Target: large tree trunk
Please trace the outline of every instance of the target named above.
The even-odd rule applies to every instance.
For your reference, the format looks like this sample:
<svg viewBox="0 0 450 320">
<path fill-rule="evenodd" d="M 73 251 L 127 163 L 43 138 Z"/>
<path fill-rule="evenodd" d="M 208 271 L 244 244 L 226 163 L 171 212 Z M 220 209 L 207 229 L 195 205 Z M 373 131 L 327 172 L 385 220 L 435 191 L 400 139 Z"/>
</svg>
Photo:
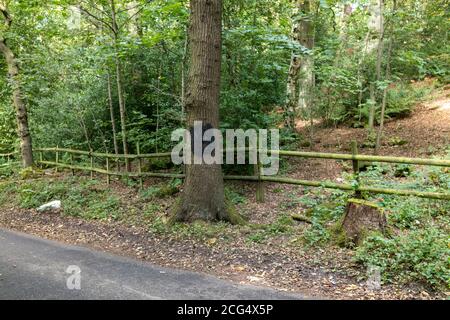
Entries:
<svg viewBox="0 0 450 320">
<path fill-rule="evenodd" d="M 18 133 L 20 140 L 22 162 L 24 168 L 33 166 L 32 142 L 28 122 L 27 108 L 23 99 L 19 79 L 19 66 L 12 50 L 8 46 L 4 38 L 0 37 L 0 52 L 4 55 L 8 69 L 8 73 L 13 93 L 13 100 L 16 111 L 16 119 L 18 127 Z M 0 10 L 5 19 L 7 28 L 9 28 L 12 22 L 10 15 L 4 7 L 0 5 Z"/>
<path fill-rule="evenodd" d="M 302 111 L 311 109 L 311 96 L 314 83 L 314 62 L 312 53 L 301 55 L 301 63 L 299 79 L 299 85 L 298 106 Z M 301 45 L 309 50 L 313 50 L 314 42 L 313 25 L 311 13 L 311 4 L 309 0 L 304 0 L 300 10 L 303 16 L 300 22 L 300 36 L 299 43 Z"/>
<path fill-rule="evenodd" d="M 191 17 L 189 33 L 190 45 L 190 66 L 188 88 L 186 98 L 187 126 L 192 129 L 195 121 L 202 121 L 204 126 L 214 128 L 219 128 L 219 102 L 221 71 L 221 43 L 222 21 L 222 0 L 191 0 L 190 4 L 191 12 Z M 190 164 L 186 165 L 186 177 L 181 202 L 176 209 L 174 219 L 176 221 L 187 221 L 204 220 L 208 221 L 221 220 L 231 220 L 225 205 L 224 196 L 223 175 L 219 164 Z"/>
<path fill-rule="evenodd" d="M 314 81 L 313 70 L 314 63 L 311 55 L 294 49 L 292 54 L 287 83 L 287 100 L 286 104 L 288 124 L 290 126 L 295 127 L 295 119 L 297 115 L 297 107 L 302 111 L 306 110 L 310 107 L 311 93 Z M 309 0 L 297 0 L 297 9 L 293 17 L 292 37 L 294 41 L 304 48 L 311 50 L 313 47 L 313 27 L 310 15 L 311 11 L 311 5 Z"/>
<path fill-rule="evenodd" d="M 286 116 L 288 127 L 295 127 L 295 119 L 299 108 L 302 113 L 311 106 L 311 91 L 314 85 L 314 63 L 312 55 L 296 49 L 292 52 L 291 62 L 289 70 L 287 85 Z M 314 46 L 313 31 L 313 25 L 311 19 L 311 4 L 309 0 L 297 0 L 297 7 L 293 16 L 292 33 L 292 40 L 305 49 L 311 50 Z"/>
</svg>

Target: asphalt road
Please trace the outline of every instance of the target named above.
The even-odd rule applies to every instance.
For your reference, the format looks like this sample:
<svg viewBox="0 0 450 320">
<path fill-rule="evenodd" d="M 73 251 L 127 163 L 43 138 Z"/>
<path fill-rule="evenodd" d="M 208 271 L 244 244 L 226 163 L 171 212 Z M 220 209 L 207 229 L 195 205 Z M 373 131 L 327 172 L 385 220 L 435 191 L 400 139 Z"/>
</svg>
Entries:
<svg viewBox="0 0 450 320">
<path fill-rule="evenodd" d="M 152 300 L 167 299 L 177 300 L 182 299 L 194 300 L 207 299 L 240 299 L 244 300 L 253 299 L 261 300 L 278 299 L 302 299 L 302 296 L 289 294 L 265 288 L 250 286 L 239 285 L 218 279 L 204 274 L 159 267 L 143 262 L 88 249 L 59 243 L 42 239 L 32 236 L 0 229 L 0 299 L 54 299 L 75 300 L 86 299 L 90 300 L 101 299 L 113 300 L 118 299 Z"/>
</svg>

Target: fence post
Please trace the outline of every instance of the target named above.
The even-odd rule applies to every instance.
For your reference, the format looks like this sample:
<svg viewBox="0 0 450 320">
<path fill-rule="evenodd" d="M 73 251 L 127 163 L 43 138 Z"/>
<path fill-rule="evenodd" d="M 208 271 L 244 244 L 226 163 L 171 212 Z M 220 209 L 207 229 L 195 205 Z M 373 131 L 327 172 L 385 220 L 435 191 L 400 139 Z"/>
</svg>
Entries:
<svg viewBox="0 0 450 320">
<path fill-rule="evenodd" d="M 93 172 L 94 164 L 94 159 L 92 153 L 93 152 L 91 148 L 90 153 L 90 176 L 92 180 L 94 176 L 94 170 Z"/>
<path fill-rule="evenodd" d="M 125 170 L 127 173 L 130 172 L 130 159 L 126 157 L 126 158 L 125 159 Z M 127 182 L 128 180 L 128 175 L 126 176 L 127 178 Z M 129 154 L 125 155 L 127 156 Z"/>
<path fill-rule="evenodd" d="M 265 201 L 264 192 L 264 186 L 262 181 L 261 180 L 262 162 L 261 164 L 259 152 L 259 148 L 257 146 L 256 153 L 256 164 L 254 164 L 254 174 L 258 179 L 256 189 L 256 200 L 258 203 L 262 203 Z"/>
<path fill-rule="evenodd" d="M 40 161 L 39 166 L 41 168 L 42 168 L 43 154 L 41 150 L 39 153 L 39 163 Z"/>
<path fill-rule="evenodd" d="M 360 173 L 359 166 L 359 161 L 354 159 L 352 162 L 353 171 L 355 179 L 359 186 L 360 179 L 359 178 L 359 171 Z M 358 148 L 357 143 L 354 139 L 351 143 L 351 146 L 352 156 L 356 156 L 358 153 Z M 362 196 L 360 191 L 356 189 L 355 193 L 355 197 L 357 198 L 361 198 Z"/>
<path fill-rule="evenodd" d="M 144 188 L 143 187 L 142 169 L 142 159 L 140 157 L 140 145 L 138 140 L 136 147 L 138 158 L 138 171 L 139 177 L 140 189 Z"/>
<path fill-rule="evenodd" d="M 110 167 L 109 162 L 109 157 L 106 157 L 106 163 L 107 179 L 107 183 L 109 186 L 110 182 L 109 167 Z"/>
<path fill-rule="evenodd" d="M 55 172 L 58 173 L 59 168 L 58 170 L 59 156 L 59 146 L 56 147 L 55 160 L 56 165 L 55 168 Z"/>
<path fill-rule="evenodd" d="M 70 153 L 70 160 L 71 166 L 73 166 L 74 160 L 74 158 L 73 153 Z M 72 175 L 73 177 L 75 174 L 75 170 L 73 168 L 71 169 Z"/>
</svg>

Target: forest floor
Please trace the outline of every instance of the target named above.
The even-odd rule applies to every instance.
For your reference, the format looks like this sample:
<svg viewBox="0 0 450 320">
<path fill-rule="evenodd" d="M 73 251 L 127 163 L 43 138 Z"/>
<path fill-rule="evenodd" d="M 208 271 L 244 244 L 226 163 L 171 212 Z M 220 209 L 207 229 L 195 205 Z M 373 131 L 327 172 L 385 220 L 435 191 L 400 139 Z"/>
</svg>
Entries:
<svg viewBox="0 0 450 320">
<path fill-rule="evenodd" d="M 88 191 L 94 194 L 95 208 L 89 208 L 90 216 L 79 213 L 75 216 L 56 213 L 40 213 L 33 209 L 25 209 L 19 204 L 24 195 L 17 191 L 15 183 L 11 183 L 11 193 L 4 196 L 5 201 L 0 201 L 0 226 L 13 230 L 25 232 L 50 239 L 89 247 L 148 261 L 158 265 L 202 272 L 240 283 L 271 287 L 284 291 L 300 292 L 311 297 L 338 299 L 443 299 L 450 293 L 435 291 L 421 283 L 399 284 L 383 284 L 380 290 L 371 290 L 366 284 L 365 278 L 367 271 L 353 261 L 354 250 L 333 245 L 325 246 L 308 246 L 303 243 L 302 236 L 310 227 L 309 223 L 292 222 L 289 215 L 303 213 L 307 210 L 310 193 L 322 200 L 329 195 L 328 191 L 310 189 L 298 186 L 267 184 L 265 203 L 256 203 L 253 184 L 238 182 L 227 183 L 227 188 L 239 212 L 250 220 L 247 226 L 233 226 L 223 223 L 212 225 L 199 223 L 169 227 L 165 226 L 170 208 L 177 197 L 170 195 L 153 196 L 153 191 L 162 190 L 168 182 L 156 179 L 146 180 L 144 191 L 139 191 L 136 185 L 115 180 L 109 188 L 101 179 L 93 182 L 87 177 L 72 178 L 48 169 L 45 177 L 39 179 L 33 184 L 26 184 L 22 190 L 26 192 L 27 188 L 41 188 L 48 193 L 52 185 L 62 185 L 76 189 L 79 183 L 82 187 L 79 196 L 84 197 Z M 424 103 L 420 104 L 408 118 L 387 122 L 385 136 L 380 154 L 419 157 L 443 156 L 449 145 L 450 121 L 450 87 L 438 91 Z M 303 160 L 290 160 L 282 170 L 284 175 L 304 179 L 339 179 L 342 172 L 350 169 L 341 162 L 322 160 L 307 159 Z M 328 152 L 348 152 L 348 142 L 355 139 L 362 143 L 366 137 L 366 130 L 339 127 L 335 128 L 316 128 L 314 150 Z M 118 201 L 118 207 L 109 203 L 99 207 L 99 202 L 104 196 Z M 389 143 L 394 140 L 403 139 L 408 143 L 399 146 Z M 108 211 L 106 216 L 96 216 L 99 211 Z M 371 153 L 372 149 L 360 149 L 361 153 Z"/>
</svg>

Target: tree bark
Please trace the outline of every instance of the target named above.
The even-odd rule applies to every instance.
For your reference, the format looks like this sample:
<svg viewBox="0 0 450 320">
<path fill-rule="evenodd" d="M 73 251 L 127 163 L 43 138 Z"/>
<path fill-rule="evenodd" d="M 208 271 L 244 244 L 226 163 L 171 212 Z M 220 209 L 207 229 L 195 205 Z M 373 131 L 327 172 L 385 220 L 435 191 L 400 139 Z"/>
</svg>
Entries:
<svg viewBox="0 0 450 320">
<path fill-rule="evenodd" d="M 364 42 L 364 45 L 361 56 L 358 62 L 358 69 L 357 76 L 359 89 L 358 98 L 358 110 L 359 116 L 358 121 L 361 121 L 362 117 L 362 101 L 364 88 L 363 87 L 362 69 L 363 63 L 368 52 L 368 47 L 370 36 L 370 29 L 366 34 Z"/>
<path fill-rule="evenodd" d="M 359 199 L 349 199 L 348 202 L 345 215 L 342 224 L 342 230 L 344 233 L 346 241 L 360 244 L 369 231 L 378 231 L 382 233 L 386 233 L 387 222 L 385 213 L 373 203 Z"/>
<path fill-rule="evenodd" d="M 288 126 L 295 127 L 295 119 L 298 107 L 302 110 L 306 110 L 310 105 L 310 95 L 313 84 L 313 60 L 311 54 L 300 53 L 295 49 L 292 54 L 287 83 L 287 96 L 286 109 Z M 304 48 L 311 50 L 313 47 L 313 29 L 310 15 L 311 11 L 311 5 L 309 0 L 297 0 L 297 9 L 293 17 L 292 37 L 294 41 Z"/>
<path fill-rule="evenodd" d="M 287 84 L 287 90 L 286 113 L 286 123 L 289 127 L 294 128 L 295 126 L 295 110 L 298 97 L 297 89 L 299 73 L 300 72 L 301 60 L 300 54 L 294 49 L 291 56 L 291 60 L 289 70 Z M 292 37 L 294 42 L 300 43 L 300 26 L 298 22 L 293 22 L 292 33 Z"/>
<path fill-rule="evenodd" d="M 22 164 L 24 168 L 31 167 L 33 164 L 32 141 L 28 121 L 28 117 L 26 105 L 22 97 L 22 93 L 19 78 L 19 67 L 15 56 L 13 52 L 6 42 L 6 38 L 0 37 L 0 51 L 5 58 L 8 69 L 9 78 L 13 92 L 13 100 L 16 112 L 16 118 L 18 129 L 18 133 L 20 141 Z M 11 27 L 12 19 L 5 7 L 0 4 L 0 11 L 5 19 L 5 23 L 7 28 Z"/>
<path fill-rule="evenodd" d="M 80 126 L 83 132 L 84 138 L 85 136 L 86 143 L 88 146 L 89 151 L 91 152 L 93 151 L 91 142 L 89 136 L 86 124 L 83 117 L 84 117 L 84 115 L 81 109 L 82 108 L 77 108 L 78 110 L 78 118 Z"/>
<path fill-rule="evenodd" d="M 375 88 L 375 84 L 373 83 L 372 82 L 369 86 L 370 97 L 369 99 L 370 103 L 369 108 L 368 124 L 369 130 L 369 134 L 373 133 L 375 117 L 376 105 Z"/>
<path fill-rule="evenodd" d="M 142 37 L 143 33 L 143 27 L 142 29 L 140 10 L 138 1 L 131 1 L 126 5 L 128 14 L 128 18 L 130 21 L 129 29 L 129 33 L 136 36 Z"/>
<path fill-rule="evenodd" d="M 121 71 L 121 66 L 119 58 L 117 54 L 116 55 L 116 62 L 115 60 L 116 68 L 116 76 L 118 96 L 119 104 L 119 109 L 121 126 L 122 136 L 123 152 L 126 156 L 128 153 L 127 133 L 126 124 L 126 112 L 123 94 L 122 80 Z"/>
<path fill-rule="evenodd" d="M 378 154 L 381 145 L 381 141 L 383 133 L 384 125 L 384 120 L 387 100 L 388 86 L 386 86 L 383 91 L 383 94 L 381 108 L 380 123 L 379 128 L 377 133 L 375 149 L 375 154 Z M 387 57 L 387 61 L 385 79 L 389 81 L 391 69 L 391 58 L 393 42 L 394 34 L 394 27 L 392 24 L 391 29 L 391 34 L 388 47 Z M 393 13 L 395 14 L 397 7 L 397 1 L 395 0 L 393 2 Z"/>
<path fill-rule="evenodd" d="M 187 30 L 185 32 L 186 34 L 186 38 L 184 44 L 183 54 L 181 62 L 181 109 L 183 117 L 184 117 L 185 113 L 185 108 L 186 88 L 186 69 L 188 54 L 188 49 L 189 39 Z"/>
<path fill-rule="evenodd" d="M 111 125 L 112 125 L 113 137 L 114 150 L 116 155 L 119 154 L 119 149 L 117 139 L 117 132 L 115 120 L 115 119 L 112 96 L 112 90 L 111 77 L 109 71 L 107 75 L 108 85 L 108 99 L 110 115 Z"/>
<path fill-rule="evenodd" d="M 375 83 L 371 83 L 374 90 L 374 102 L 376 103 L 371 104 L 371 108 L 369 114 L 369 134 L 373 133 L 376 113 L 377 99 L 378 83 L 381 79 L 381 68 L 383 48 L 384 30 L 384 20 L 383 16 L 384 0 L 377 0 L 377 10 L 378 15 L 375 20 L 378 25 L 377 27 L 378 37 L 377 49 L 376 70 L 376 79 Z"/>
<path fill-rule="evenodd" d="M 213 128 L 219 128 L 219 102 L 221 71 L 222 17 L 222 0 L 190 0 L 191 13 L 189 33 L 190 63 L 189 78 L 186 99 L 187 125 L 191 129 L 196 121 L 202 121 L 204 126 L 209 126 Z M 173 220 L 190 222 L 197 220 L 213 221 L 220 220 L 232 220 L 225 205 L 224 195 L 223 176 L 220 164 L 203 164 L 186 164 L 186 177 L 181 201 L 176 208 Z"/>
<path fill-rule="evenodd" d="M 116 76 L 117 88 L 119 104 L 119 109 L 121 126 L 122 136 L 123 150 L 123 154 L 127 155 L 129 154 L 128 149 L 127 135 L 126 122 L 126 110 L 123 92 L 122 78 L 121 69 L 121 65 L 117 45 L 118 47 L 119 28 L 117 22 L 115 0 L 110 0 L 111 12 L 112 23 L 114 43 L 115 57 Z M 130 166 L 128 161 L 126 160 L 127 163 L 126 167 L 128 172 L 130 170 Z"/>
<path fill-rule="evenodd" d="M 309 110 L 311 106 L 311 93 L 314 81 L 314 62 L 312 54 L 304 54 L 300 57 L 302 58 L 300 70 L 299 87 L 298 106 L 300 110 Z M 312 51 L 314 42 L 313 26 L 311 14 L 311 4 L 309 0 L 304 0 L 301 9 L 300 9 L 303 16 L 300 22 L 300 37 L 299 41 L 302 46 Z"/>
</svg>

